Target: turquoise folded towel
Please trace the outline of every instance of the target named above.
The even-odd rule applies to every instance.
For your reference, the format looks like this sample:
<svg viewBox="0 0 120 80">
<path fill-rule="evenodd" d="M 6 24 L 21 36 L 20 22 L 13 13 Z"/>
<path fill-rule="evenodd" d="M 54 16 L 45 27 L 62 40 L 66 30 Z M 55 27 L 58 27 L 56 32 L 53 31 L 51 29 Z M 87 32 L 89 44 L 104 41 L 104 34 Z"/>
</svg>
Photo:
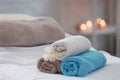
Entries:
<svg viewBox="0 0 120 80">
<path fill-rule="evenodd" d="M 85 52 L 76 56 L 70 56 L 63 59 L 61 65 L 61 70 L 64 75 L 69 76 L 78 76 L 83 77 L 92 72 L 98 69 L 103 67 L 103 65 L 104 67 L 106 63 L 106 59 L 105 56 L 101 53 L 97 51 L 88 51 L 86 52 Z"/>
</svg>

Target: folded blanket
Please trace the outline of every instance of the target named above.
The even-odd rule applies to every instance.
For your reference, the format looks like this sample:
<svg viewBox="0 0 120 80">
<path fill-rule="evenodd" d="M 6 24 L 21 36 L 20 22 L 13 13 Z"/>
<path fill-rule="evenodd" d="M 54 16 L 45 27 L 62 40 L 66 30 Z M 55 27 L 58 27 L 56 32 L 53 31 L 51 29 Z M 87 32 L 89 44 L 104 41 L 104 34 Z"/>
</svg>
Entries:
<svg viewBox="0 0 120 80">
<path fill-rule="evenodd" d="M 37 67 L 41 72 L 50 73 L 54 73 L 52 74 L 57 73 L 61 73 L 60 67 L 61 61 L 58 61 L 58 60 L 54 62 L 44 61 L 44 59 L 42 57 L 38 62 Z"/>
<path fill-rule="evenodd" d="M 63 30 L 61 29 L 59 25 L 54 19 L 46 17 L 40 17 L 38 18 L 37 18 L 29 20 L 0 20 L 0 46 L 34 46 L 42 44 L 46 44 L 51 43 L 57 40 L 62 39 L 65 37 Z"/>
<path fill-rule="evenodd" d="M 69 76 L 78 76 L 82 77 L 85 76 L 90 73 L 104 66 L 105 66 L 106 62 L 106 60 L 105 56 L 101 53 L 97 51 L 89 51 L 85 52 L 79 55 L 75 56 L 71 56 L 66 58 L 62 60 L 61 66 L 61 70 L 64 75 Z"/>
<path fill-rule="evenodd" d="M 72 55 L 76 55 L 82 52 L 89 50 L 91 47 L 91 43 L 89 39 L 83 36 L 73 36 L 71 37 L 70 37 L 63 39 L 57 41 L 52 44 L 48 49 L 47 55 L 46 53 L 44 56 L 44 58 L 47 62 L 49 60 L 50 61 L 61 60 L 66 57 Z"/>
</svg>

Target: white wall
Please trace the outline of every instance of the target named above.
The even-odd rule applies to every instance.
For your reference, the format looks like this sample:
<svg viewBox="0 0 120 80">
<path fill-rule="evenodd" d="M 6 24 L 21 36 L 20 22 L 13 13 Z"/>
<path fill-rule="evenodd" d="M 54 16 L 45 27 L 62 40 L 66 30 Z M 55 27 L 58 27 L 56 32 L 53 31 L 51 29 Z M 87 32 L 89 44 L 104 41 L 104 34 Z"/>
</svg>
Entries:
<svg viewBox="0 0 120 80">
<path fill-rule="evenodd" d="M 3 13 L 25 13 L 33 15 L 47 15 L 48 12 L 50 16 L 51 15 L 51 11 L 50 13 L 51 9 L 50 4 L 51 6 L 50 0 L 33 0 L 35 1 L 31 0 L 0 0 L 0 12 Z"/>
</svg>

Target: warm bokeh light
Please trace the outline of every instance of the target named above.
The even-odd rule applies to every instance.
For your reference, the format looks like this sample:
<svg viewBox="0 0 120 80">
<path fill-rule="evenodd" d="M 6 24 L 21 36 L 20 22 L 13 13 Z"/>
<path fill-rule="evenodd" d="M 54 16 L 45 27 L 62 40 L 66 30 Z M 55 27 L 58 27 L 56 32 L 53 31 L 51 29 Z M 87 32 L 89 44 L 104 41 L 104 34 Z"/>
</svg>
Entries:
<svg viewBox="0 0 120 80">
<path fill-rule="evenodd" d="M 91 19 L 90 21 L 89 19 L 86 23 L 87 27 L 90 28 L 93 26 Z"/>
<path fill-rule="evenodd" d="M 100 20 L 100 23 L 101 27 L 105 27 L 106 25 L 106 24 L 105 20 Z"/>
<path fill-rule="evenodd" d="M 99 17 L 96 21 L 98 25 L 100 22 L 100 20 L 103 20 L 100 18 Z"/>
<path fill-rule="evenodd" d="M 84 23 L 80 25 L 79 28 L 80 31 L 84 31 L 88 29 L 87 28 L 86 23 L 85 25 Z"/>
<path fill-rule="evenodd" d="M 101 30 L 105 29 L 106 27 L 106 23 L 104 19 L 99 18 L 96 20 L 98 28 Z"/>
<path fill-rule="evenodd" d="M 79 32 L 90 33 L 94 30 L 94 27 L 96 27 L 100 30 L 104 30 L 107 26 L 106 21 L 105 20 L 101 18 L 97 18 L 96 21 L 95 25 L 92 24 L 95 24 L 91 21 L 93 20 L 87 20 L 87 21 L 80 24 L 79 24 L 78 28 L 77 26 Z"/>
</svg>

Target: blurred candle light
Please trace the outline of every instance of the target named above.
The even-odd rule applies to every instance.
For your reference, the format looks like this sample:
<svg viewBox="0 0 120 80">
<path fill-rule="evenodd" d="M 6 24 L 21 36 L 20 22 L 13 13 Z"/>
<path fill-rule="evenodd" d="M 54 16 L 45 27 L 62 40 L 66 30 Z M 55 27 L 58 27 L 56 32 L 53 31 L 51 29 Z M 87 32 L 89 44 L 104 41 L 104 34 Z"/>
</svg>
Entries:
<svg viewBox="0 0 120 80">
<path fill-rule="evenodd" d="M 106 24 L 105 20 L 100 20 L 100 24 L 103 28 L 104 26 L 105 28 Z"/>
<path fill-rule="evenodd" d="M 90 33 L 93 31 L 93 24 L 91 20 L 88 20 L 87 22 L 86 20 L 87 32 Z"/>
<path fill-rule="evenodd" d="M 87 28 L 86 24 L 82 23 L 79 27 L 79 31 L 81 32 L 85 32 L 87 29 Z"/>
<path fill-rule="evenodd" d="M 90 28 L 93 26 L 91 19 L 90 21 L 89 19 L 86 23 L 87 27 Z"/>
<path fill-rule="evenodd" d="M 80 23 L 77 27 L 78 31 L 80 32 L 89 34 L 93 32 L 94 28 L 94 23 L 96 25 L 99 30 L 104 30 L 107 26 L 107 24 L 105 20 L 101 18 L 97 18 L 96 21 L 96 23 L 92 22 L 92 20 L 87 20 L 86 22 Z"/>
<path fill-rule="evenodd" d="M 100 18 L 99 17 L 96 21 L 97 23 L 98 29 L 102 30 L 106 28 L 107 27 L 106 24 L 105 20 Z"/>
<path fill-rule="evenodd" d="M 99 18 L 96 20 L 97 24 L 101 23 L 100 22 L 101 18 Z"/>
</svg>

